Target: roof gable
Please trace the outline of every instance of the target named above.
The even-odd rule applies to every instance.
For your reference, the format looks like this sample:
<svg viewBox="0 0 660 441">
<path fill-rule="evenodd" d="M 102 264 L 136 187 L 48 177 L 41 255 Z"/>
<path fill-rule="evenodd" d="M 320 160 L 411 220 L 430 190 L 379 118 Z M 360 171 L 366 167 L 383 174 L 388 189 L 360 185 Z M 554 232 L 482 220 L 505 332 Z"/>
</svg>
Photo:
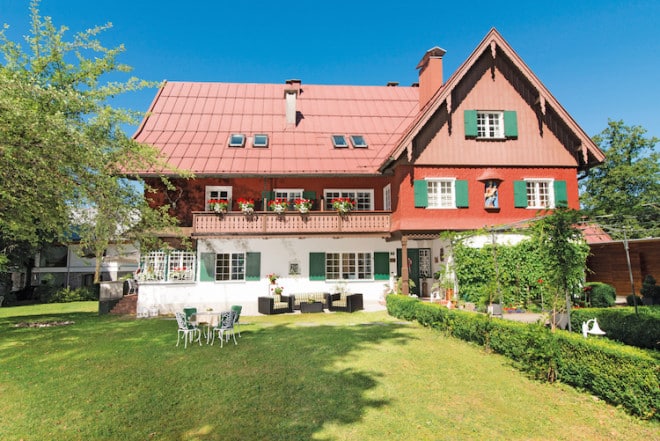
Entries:
<svg viewBox="0 0 660 441">
<path fill-rule="evenodd" d="M 459 119 L 456 114 L 463 102 L 472 90 L 485 75 L 489 75 L 495 80 L 498 75 L 504 76 L 509 84 L 537 115 L 538 129 L 542 135 L 547 128 L 563 147 L 573 158 L 579 169 L 585 169 L 603 161 L 604 155 L 557 101 L 496 30 L 492 29 L 468 58 L 436 93 L 423 108 L 395 145 L 389 156 L 381 165 L 381 171 L 393 160 L 405 153 L 413 163 L 422 153 L 432 135 L 444 127 L 451 133 L 453 124 L 463 124 L 462 115 Z"/>
</svg>

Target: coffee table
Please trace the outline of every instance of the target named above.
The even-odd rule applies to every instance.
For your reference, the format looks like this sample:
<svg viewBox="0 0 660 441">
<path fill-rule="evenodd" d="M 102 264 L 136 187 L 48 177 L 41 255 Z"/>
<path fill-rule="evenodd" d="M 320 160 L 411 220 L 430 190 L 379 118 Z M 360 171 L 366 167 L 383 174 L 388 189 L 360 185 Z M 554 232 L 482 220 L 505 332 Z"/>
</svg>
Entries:
<svg viewBox="0 0 660 441">
<path fill-rule="evenodd" d="M 323 303 L 321 302 L 307 302 L 305 301 L 300 303 L 300 309 L 301 313 L 318 313 L 323 312 Z"/>
</svg>

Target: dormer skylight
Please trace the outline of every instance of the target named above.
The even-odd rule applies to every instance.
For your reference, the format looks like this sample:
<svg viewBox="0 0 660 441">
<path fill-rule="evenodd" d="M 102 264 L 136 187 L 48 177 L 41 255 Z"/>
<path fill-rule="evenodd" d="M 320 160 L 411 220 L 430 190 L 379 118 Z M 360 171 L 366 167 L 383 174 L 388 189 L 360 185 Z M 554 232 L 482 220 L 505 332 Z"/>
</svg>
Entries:
<svg viewBox="0 0 660 441">
<path fill-rule="evenodd" d="M 364 137 L 365 136 L 359 135 L 352 135 L 350 136 L 351 142 L 354 148 L 364 148 L 368 147 L 368 146 Z"/>
<path fill-rule="evenodd" d="M 267 134 L 255 134 L 253 140 L 253 147 L 257 147 L 262 148 L 268 147 L 269 140 Z"/>
<path fill-rule="evenodd" d="M 348 147 L 348 144 L 344 135 L 332 135 L 332 139 L 333 145 L 336 148 L 344 148 Z"/>
<path fill-rule="evenodd" d="M 229 140 L 229 146 L 232 147 L 244 147 L 245 143 L 245 135 L 243 134 L 231 134 Z"/>
</svg>

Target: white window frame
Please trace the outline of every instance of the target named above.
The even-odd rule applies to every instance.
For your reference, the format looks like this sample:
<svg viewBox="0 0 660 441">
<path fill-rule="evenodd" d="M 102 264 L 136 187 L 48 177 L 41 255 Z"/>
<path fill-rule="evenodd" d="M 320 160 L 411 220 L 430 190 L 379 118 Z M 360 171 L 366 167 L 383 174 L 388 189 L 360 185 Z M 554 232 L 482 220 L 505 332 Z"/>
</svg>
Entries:
<svg viewBox="0 0 660 441">
<path fill-rule="evenodd" d="M 392 209 L 391 185 L 392 184 L 387 184 L 383 189 L 383 209 L 386 211 L 391 211 Z"/>
<path fill-rule="evenodd" d="M 325 210 L 333 210 L 332 200 L 336 198 L 348 198 L 353 199 L 356 203 L 355 211 L 374 211 L 374 189 L 324 189 L 323 193 L 325 202 Z"/>
<path fill-rule="evenodd" d="M 427 208 L 436 209 L 456 209 L 456 193 L 455 186 L 456 178 L 427 178 L 427 191 L 428 201 Z"/>
<path fill-rule="evenodd" d="M 247 257 L 245 252 L 229 252 L 227 253 L 216 253 L 215 258 L 215 282 L 228 282 L 245 281 L 246 277 Z M 220 264 L 226 262 L 226 266 Z"/>
<path fill-rule="evenodd" d="M 296 189 L 290 188 L 282 188 L 278 189 L 274 189 L 273 191 L 276 199 L 282 199 L 287 201 L 291 207 L 292 207 L 296 199 L 300 199 L 303 198 L 303 193 L 304 189 L 300 188 Z"/>
<path fill-rule="evenodd" d="M 529 209 L 555 209 L 554 179 L 543 179 L 533 178 L 523 179 L 526 183 L 527 207 Z M 543 190 L 545 190 L 545 198 L 544 195 Z M 546 187 L 542 189 L 542 185 Z"/>
<path fill-rule="evenodd" d="M 209 205 L 208 201 L 211 199 L 226 199 L 228 202 L 228 208 L 230 211 L 232 204 L 232 186 L 205 186 L 205 211 L 211 211 Z"/>
<path fill-rule="evenodd" d="M 371 252 L 336 252 L 332 253 L 326 253 L 325 264 L 325 270 L 326 280 L 374 280 L 373 267 L 374 269 L 374 254 Z"/>
<path fill-rule="evenodd" d="M 504 122 L 504 111 L 477 111 L 477 139 L 505 139 Z"/>
<path fill-rule="evenodd" d="M 160 250 L 147 253 L 141 256 L 139 270 L 136 276 L 137 280 L 143 282 L 191 282 L 195 280 L 196 268 L 197 260 L 195 252 L 180 250 Z"/>
<path fill-rule="evenodd" d="M 169 252 L 167 266 L 168 269 L 167 274 L 167 280 L 170 282 L 189 282 L 194 281 L 195 277 L 196 254 L 195 252 L 179 250 L 174 250 Z"/>
</svg>

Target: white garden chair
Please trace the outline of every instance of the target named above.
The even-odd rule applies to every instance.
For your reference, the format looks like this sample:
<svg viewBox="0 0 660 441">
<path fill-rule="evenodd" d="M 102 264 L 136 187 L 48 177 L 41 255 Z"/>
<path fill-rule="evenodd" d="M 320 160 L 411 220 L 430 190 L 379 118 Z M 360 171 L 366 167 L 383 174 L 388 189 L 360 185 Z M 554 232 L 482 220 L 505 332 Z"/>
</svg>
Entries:
<svg viewBox="0 0 660 441">
<path fill-rule="evenodd" d="M 183 312 L 176 312 L 175 314 L 178 326 L 177 335 L 177 342 L 176 346 L 178 347 L 181 336 L 185 337 L 184 338 L 184 348 L 187 348 L 187 343 L 189 339 L 192 344 L 193 341 L 198 341 L 201 347 L 201 331 L 196 325 L 189 322 Z M 195 340 L 195 335 L 197 335 L 197 339 Z"/>
<path fill-rule="evenodd" d="M 234 331 L 234 326 L 236 318 L 236 311 L 224 311 L 226 312 L 221 312 L 219 320 L 217 325 L 213 328 L 212 332 L 212 336 L 211 345 L 213 345 L 216 332 L 218 335 L 219 340 L 220 338 L 221 347 L 223 347 L 223 342 L 226 338 L 228 342 L 231 335 L 233 339 L 236 346 L 237 344 Z"/>
</svg>

